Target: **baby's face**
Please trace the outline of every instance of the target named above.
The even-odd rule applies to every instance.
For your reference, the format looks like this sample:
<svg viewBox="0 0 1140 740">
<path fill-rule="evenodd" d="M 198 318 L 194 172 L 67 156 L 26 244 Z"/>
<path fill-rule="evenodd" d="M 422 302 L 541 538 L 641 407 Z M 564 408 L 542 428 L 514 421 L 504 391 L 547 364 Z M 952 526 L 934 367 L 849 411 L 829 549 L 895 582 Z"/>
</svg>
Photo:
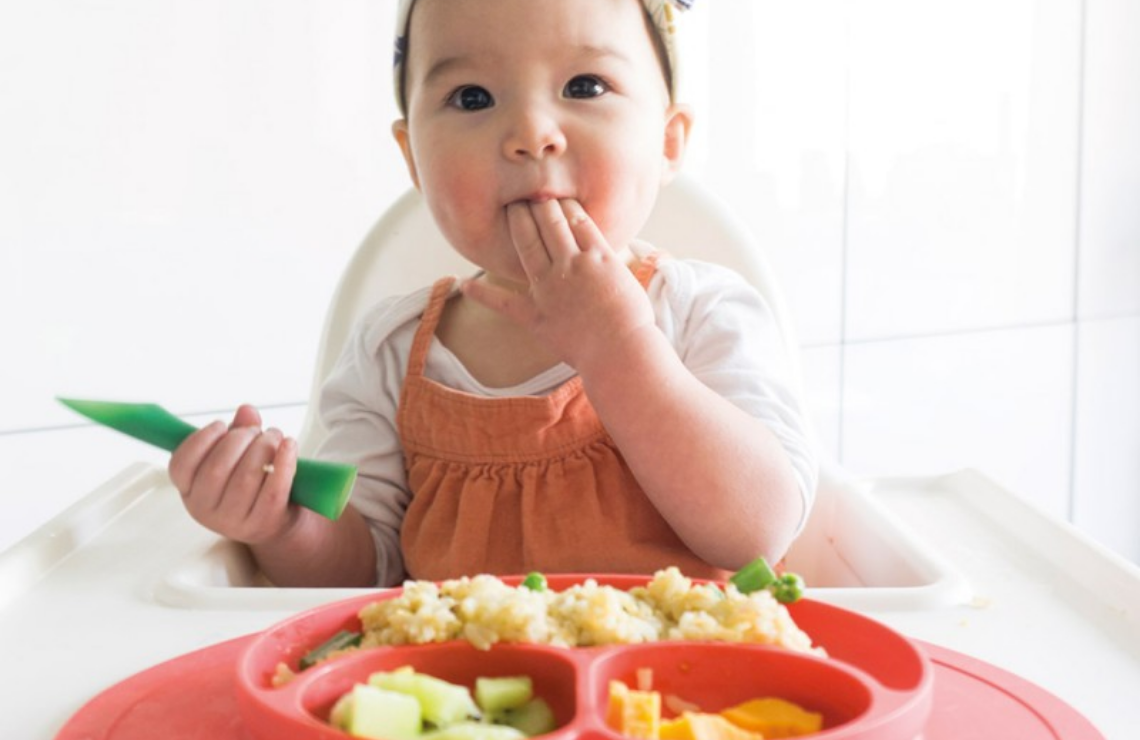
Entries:
<svg viewBox="0 0 1140 740">
<path fill-rule="evenodd" d="M 524 278 L 507 229 L 505 207 L 515 201 L 576 198 L 617 250 L 626 246 L 646 222 L 661 186 L 679 166 L 689 122 L 687 110 L 671 105 L 664 75 L 639 0 L 418 0 L 412 15 L 406 73 L 407 119 L 393 126 L 414 179 L 445 236 L 459 252 L 495 277 L 519 282 Z"/>
</svg>

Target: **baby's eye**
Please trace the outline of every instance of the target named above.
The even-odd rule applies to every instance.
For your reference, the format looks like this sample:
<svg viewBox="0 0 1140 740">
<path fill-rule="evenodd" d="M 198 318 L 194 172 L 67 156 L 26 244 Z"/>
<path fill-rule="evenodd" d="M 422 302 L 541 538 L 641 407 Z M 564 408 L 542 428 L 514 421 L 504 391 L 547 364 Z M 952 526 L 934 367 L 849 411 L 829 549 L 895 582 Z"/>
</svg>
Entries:
<svg viewBox="0 0 1140 740">
<path fill-rule="evenodd" d="M 491 107 L 494 103 L 494 98 L 485 88 L 474 85 L 466 85 L 455 90 L 448 98 L 449 104 L 464 111 L 478 111 Z"/>
<path fill-rule="evenodd" d="M 599 78 L 593 75 L 579 75 L 569 80 L 564 89 L 564 94 L 567 98 L 578 99 L 585 99 L 598 97 L 608 92 L 609 88 L 607 84 Z"/>
</svg>

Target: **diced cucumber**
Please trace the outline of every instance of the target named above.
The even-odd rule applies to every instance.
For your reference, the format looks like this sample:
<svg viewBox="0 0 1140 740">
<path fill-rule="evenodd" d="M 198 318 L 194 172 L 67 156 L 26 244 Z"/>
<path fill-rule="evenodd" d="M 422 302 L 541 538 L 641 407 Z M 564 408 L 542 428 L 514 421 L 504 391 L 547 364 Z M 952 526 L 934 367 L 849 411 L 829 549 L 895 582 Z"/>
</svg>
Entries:
<svg viewBox="0 0 1140 740">
<path fill-rule="evenodd" d="M 485 712 L 492 713 L 520 707 L 527 703 L 533 696 L 533 688 L 532 679 L 528 676 L 513 676 L 509 677 L 483 677 L 477 678 L 475 686 L 475 700 L 478 706 Z"/>
<path fill-rule="evenodd" d="M 344 729 L 353 736 L 373 740 L 414 740 L 421 736 L 423 727 L 420 703 L 413 697 L 399 692 L 391 691 L 365 684 L 356 684 L 349 695 L 347 707 L 334 707 L 334 716 L 345 723 Z"/>
<path fill-rule="evenodd" d="M 533 737 L 551 732 L 557 727 L 554 713 L 546 701 L 541 698 L 534 698 L 521 706 L 505 710 L 495 715 L 495 721 L 519 730 L 528 737 Z"/>
<path fill-rule="evenodd" d="M 398 671 L 373 673 L 367 682 L 373 686 L 410 695 L 417 700 L 422 708 L 423 720 L 441 728 L 471 718 L 479 718 L 481 714 L 472 697 L 470 692 L 466 687 L 449 683 L 441 679 L 407 670 L 402 669 Z"/>
<path fill-rule="evenodd" d="M 463 721 L 444 728 L 426 733 L 422 736 L 421 740 L 525 740 L 525 735 L 514 727 L 470 721 Z"/>
</svg>

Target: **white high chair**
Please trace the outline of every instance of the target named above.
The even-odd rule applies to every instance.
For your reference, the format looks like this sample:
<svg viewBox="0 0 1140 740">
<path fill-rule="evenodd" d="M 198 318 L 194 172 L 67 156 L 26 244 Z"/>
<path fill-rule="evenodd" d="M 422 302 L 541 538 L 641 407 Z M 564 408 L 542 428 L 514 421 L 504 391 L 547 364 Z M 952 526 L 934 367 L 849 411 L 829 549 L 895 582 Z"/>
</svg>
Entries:
<svg viewBox="0 0 1140 740">
<path fill-rule="evenodd" d="M 815 597 L 851 605 L 897 608 L 961 603 L 968 599 L 967 583 L 953 567 L 914 538 L 872 498 L 851 485 L 839 467 L 823 463 L 813 508 L 805 527 L 786 555 L 787 566 L 824 590 L 815 589 Z M 321 387 L 336 363 L 354 323 L 381 298 L 425 287 L 444 274 L 472 275 L 476 268 L 457 255 L 438 231 L 419 192 L 408 191 L 385 212 L 360 245 L 345 270 L 333 298 L 320 341 L 308 408 L 298 438 L 302 455 L 312 456 L 326 435 L 317 415 Z M 714 195 L 688 175 L 681 175 L 664 189 L 640 237 L 671 256 L 696 258 L 733 268 L 759 291 L 773 312 L 784 341 L 796 389 L 803 397 L 799 348 L 785 301 L 763 252 L 745 225 Z M 238 570 L 252 580 L 257 569 L 248 558 Z"/>
<path fill-rule="evenodd" d="M 305 420 L 298 438 L 302 455 L 312 455 L 326 435 L 318 419 L 318 402 L 321 388 L 340 355 L 352 327 L 365 311 L 385 296 L 406 293 L 430 284 L 441 276 L 471 274 L 477 269 L 449 247 L 434 223 L 420 193 L 410 189 L 384 213 L 359 246 L 342 275 L 328 311 L 319 348 Z M 734 269 L 759 291 L 773 311 L 787 347 L 787 353 L 798 382 L 799 372 L 799 348 L 783 297 L 762 252 L 749 230 L 722 202 L 690 176 L 681 173 L 662 193 L 640 238 L 675 257 L 702 259 Z"/>
</svg>

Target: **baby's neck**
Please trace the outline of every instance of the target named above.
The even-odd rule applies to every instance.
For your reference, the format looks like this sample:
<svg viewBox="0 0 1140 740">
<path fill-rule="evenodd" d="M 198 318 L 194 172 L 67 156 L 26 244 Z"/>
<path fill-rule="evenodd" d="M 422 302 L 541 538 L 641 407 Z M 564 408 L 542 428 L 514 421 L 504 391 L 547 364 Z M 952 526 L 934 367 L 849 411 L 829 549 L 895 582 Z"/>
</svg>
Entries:
<svg viewBox="0 0 1140 740">
<path fill-rule="evenodd" d="M 504 316 L 461 295 L 457 295 L 447 302 L 436 331 L 437 338 L 457 358 L 476 381 L 488 388 L 507 388 L 519 385 L 559 364 L 559 360 L 536 342 L 530 332 Z"/>
</svg>

